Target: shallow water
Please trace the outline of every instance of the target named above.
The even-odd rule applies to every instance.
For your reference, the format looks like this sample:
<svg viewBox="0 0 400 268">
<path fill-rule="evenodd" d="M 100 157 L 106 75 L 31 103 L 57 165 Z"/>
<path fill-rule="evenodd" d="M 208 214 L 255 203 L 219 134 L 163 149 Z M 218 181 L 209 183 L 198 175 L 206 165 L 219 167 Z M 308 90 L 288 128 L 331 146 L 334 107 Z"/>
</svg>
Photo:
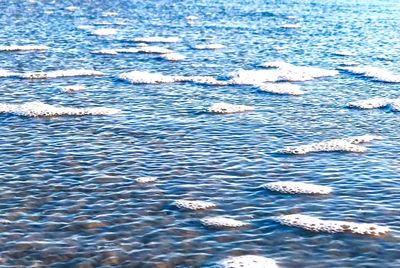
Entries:
<svg viewBox="0 0 400 268">
<path fill-rule="evenodd" d="M 78 69 L 96 70 L 106 73 L 101 77 L 76 77 L 41 80 L 27 80 L 14 77 L 0 78 L 1 103 L 18 104 L 34 101 L 69 107 L 108 107 L 123 110 L 119 114 L 108 116 L 33 118 L 0 113 L 0 267 L 104 267 L 112 265 L 123 267 L 207 267 L 229 256 L 249 254 L 261 255 L 276 260 L 280 267 L 400 267 L 400 203 L 399 114 L 382 109 L 366 110 L 347 109 L 348 102 L 378 97 L 397 98 L 399 84 L 382 82 L 343 71 L 336 76 L 298 83 L 304 92 L 301 96 L 274 95 L 260 91 L 258 87 L 240 85 L 217 86 L 194 83 L 150 84 L 132 84 L 118 78 L 120 74 L 136 70 L 175 76 L 210 75 L 224 80 L 230 72 L 241 69 L 258 70 L 265 61 L 283 61 L 302 66 L 318 67 L 331 70 L 338 69 L 344 62 L 357 61 L 362 66 L 374 66 L 399 74 L 399 24 L 400 4 L 395 0 L 332 1 L 237 1 L 84 1 L 0 1 L 0 45 L 44 45 L 50 48 L 42 52 L 0 52 L 0 68 L 16 73 Z M 387 226 L 393 231 L 387 236 L 378 238 L 351 234 L 314 233 L 274 222 L 274 216 L 299 213 L 329 220 L 343 220 Z M 282 148 L 363 134 L 381 135 L 384 139 L 366 144 L 367 152 L 363 154 L 332 152 L 293 156 L 278 153 Z M 187 56 L 185 60 L 174 62 L 160 59 L 159 55 L 137 54 L 102 55 L 90 53 L 97 50 L 135 47 L 134 38 L 153 36 L 180 37 L 182 42 L 156 45 Z M 260 186 L 274 181 L 302 181 L 332 187 L 333 192 L 326 196 L 288 195 L 273 193 Z M 250 224 L 242 228 L 217 230 L 204 227 L 199 220 L 215 216 L 227 216 Z M 217 102 L 254 106 L 254 112 L 224 115 L 206 113 L 209 106 Z M 217 208 L 201 211 L 178 209 L 173 202 L 180 199 L 202 200 L 214 202 Z M 113 36 L 98 36 L 77 27 L 81 25 L 93 25 L 93 29 L 112 28 L 117 30 Z M 217 50 L 195 50 L 195 45 L 222 44 L 225 48 Z M 65 94 L 59 89 L 71 85 L 83 85 L 85 90 Z M 158 180 L 150 183 L 136 183 L 135 178 L 154 175 Z M 286 24 L 301 24 L 300 29 L 281 28 Z M 336 55 L 340 51 L 351 51 L 355 56 Z M 185 20 L 190 15 L 198 16 L 196 21 Z M 105 16 L 105 12 L 118 12 L 117 16 Z M 67 6 L 78 6 L 76 11 L 66 10 Z"/>
</svg>

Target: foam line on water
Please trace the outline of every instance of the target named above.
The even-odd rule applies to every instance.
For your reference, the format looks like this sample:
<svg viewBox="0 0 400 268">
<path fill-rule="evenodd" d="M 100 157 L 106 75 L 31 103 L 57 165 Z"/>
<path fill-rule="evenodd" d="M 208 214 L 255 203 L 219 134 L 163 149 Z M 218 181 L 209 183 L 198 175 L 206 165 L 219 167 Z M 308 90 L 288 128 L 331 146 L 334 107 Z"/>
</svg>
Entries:
<svg viewBox="0 0 400 268">
<path fill-rule="evenodd" d="M 208 110 L 208 112 L 213 113 L 222 114 L 237 113 L 253 111 L 255 109 L 251 106 L 243 105 L 238 105 L 226 103 L 218 102 L 220 103 L 215 103 L 210 106 Z"/>
<path fill-rule="evenodd" d="M 346 138 L 340 139 L 336 139 L 303 145 L 292 147 L 287 147 L 282 150 L 283 153 L 290 154 L 305 154 L 315 152 L 350 152 L 361 153 L 365 152 L 368 148 L 361 146 L 357 145 L 357 144 L 383 139 L 379 136 L 369 135 L 363 135 L 361 136 L 357 136 Z"/>
<path fill-rule="evenodd" d="M 287 83 L 264 83 L 260 85 L 260 89 L 261 91 L 270 93 L 275 94 L 294 95 L 301 95 L 305 93 L 301 90 L 299 85 Z"/>
<path fill-rule="evenodd" d="M 148 176 L 144 177 L 139 177 L 134 180 L 138 183 L 140 183 L 142 184 L 154 182 L 159 178 L 152 176 Z"/>
<path fill-rule="evenodd" d="M 376 224 L 362 223 L 350 222 L 346 221 L 330 220 L 325 220 L 310 216 L 306 215 L 298 214 L 290 214 L 292 215 L 287 215 L 275 217 L 276 221 L 284 225 L 301 228 L 307 230 L 315 232 L 342 233 L 348 232 L 351 233 L 364 235 L 379 236 L 387 234 L 391 231 L 387 226 L 380 226 Z"/>
<path fill-rule="evenodd" d="M 182 199 L 174 202 L 174 205 L 179 208 L 183 208 L 191 210 L 202 210 L 216 207 L 216 204 L 211 202 L 198 200 L 186 200 Z"/>
<path fill-rule="evenodd" d="M 99 71 L 91 70 L 83 70 L 85 69 L 80 70 L 76 69 L 78 70 L 62 70 L 58 71 L 42 72 L 29 72 L 18 74 L 18 77 L 25 79 L 47 79 L 65 77 L 69 77 L 90 76 L 100 76 L 104 75 L 104 73 Z"/>
<path fill-rule="evenodd" d="M 396 112 L 399 111 L 400 99 L 398 98 L 393 99 L 389 98 L 372 98 L 368 99 L 350 102 L 347 106 L 350 108 L 363 109 L 372 109 L 383 108 L 387 107 L 392 111 Z"/>
<path fill-rule="evenodd" d="M 151 43 L 176 43 L 181 41 L 181 39 L 177 37 L 165 37 L 156 36 L 152 37 L 138 37 L 133 39 L 134 42 Z"/>
<path fill-rule="evenodd" d="M 262 187 L 269 190 L 282 193 L 289 194 L 319 194 L 324 195 L 328 194 L 332 192 L 332 188 L 327 186 L 322 186 L 308 183 L 300 182 L 278 181 L 280 182 L 273 182 L 264 184 Z"/>
<path fill-rule="evenodd" d="M 216 268 L 278 268 L 278 266 L 275 260 L 261 256 L 255 255 L 243 255 L 241 256 L 235 256 L 226 258 L 222 260 L 217 263 Z"/>
<path fill-rule="evenodd" d="M 120 110 L 118 109 L 102 107 L 80 108 L 75 108 L 60 106 L 52 105 L 37 101 L 20 104 L 14 104 L 0 103 L 0 113 L 14 114 L 15 115 L 30 117 L 42 117 L 65 116 L 73 116 L 96 115 L 112 115 L 120 112 Z"/>
<path fill-rule="evenodd" d="M 186 59 L 186 56 L 183 55 L 178 53 L 170 53 L 166 54 L 163 54 L 159 56 L 169 61 L 180 61 Z"/>
<path fill-rule="evenodd" d="M 0 46 L 0 51 L 6 52 L 10 52 L 27 51 L 41 51 L 48 50 L 49 48 L 48 46 L 42 45 L 11 45 L 9 46 Z"/>
<path fill-rule="evenodd" d="M 243 227 L 249 225 L 248 223 L 230 218 L 219 216 L 215 216 L 217 217 L 206 217 L 202 219 L 201 218 L 201 222 L 204 226 L 208 227 L 219 228 L 236 228 Z"/>
<path fill-rule="evenodd" d="M 61 90 L 66 93 L 71 93 L 81 91 L 86 89 L 87 88 L 83 85 L 68 85 L 70 86 L 66 86 Z"/>
<path fill-rule="evenodd" d="M 370 78 L 377 81 L 391 83 L 400 83 L 400 75 L 392 73 L 392 72 L 381 68 L 375 67 L 371 67 L 367 66 L 365 67 L 357 66 L 351 67 L 353 66 L 350 66 L 346 67 L 342 67 L 341 69 L 349 72 L 355 74 Z"/>
</svg>

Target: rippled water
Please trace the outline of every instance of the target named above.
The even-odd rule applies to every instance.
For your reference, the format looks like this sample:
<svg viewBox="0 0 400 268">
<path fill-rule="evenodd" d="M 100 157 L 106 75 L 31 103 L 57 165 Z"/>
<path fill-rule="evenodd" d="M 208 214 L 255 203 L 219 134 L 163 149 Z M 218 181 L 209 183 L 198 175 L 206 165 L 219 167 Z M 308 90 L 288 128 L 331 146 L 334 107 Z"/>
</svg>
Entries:
<svg viewBox="0 0 400 268">
<path fill-rule="evenodd" d="M 0 52 L 0 68 L 16 73 L 76 69 L 98 70 L 106 74 L 100 77 L 77 77 L 40 80 L 28 80 L 15 77 L 0 78 L 1 103 L 17 104 L 34 101 L 70 107 L 108 107 L 122 110 L 120 114 L 103 116 L 33 118 L 6 114 L 0 114 L 0 266 L 5 267 L 102 267 L 113 265 L 124 267 L 207 267 L 228 256 L 255 254 L 275 259 L 281 267 L 399 267 L 400 197 L 399 114 L 384 109 L 358 110 L 345 108 L 348 102 L 377 97 L 398 98 L 399 84 L 382 82 L 343 71 L 336 76 L 299 83 L 305 94 L 300 96 L 285 96 L 266 93 L 253 86 L 216 86 L 193 83 L 150 84 L 132 84 L 118 78 L 120 74 L 136 70 L 172 75 L 209 75 L 224 79 L 230 71 L 259 69 L 262 62 L 280 60 L 302 66 L 313 66 L 333 70 L 350 61 L 399 73 L 399 24 L 400 4 L 396 0 L 324 1 L 258 1 L 254 0 L 186 1 L 22 1 L 0 1 L 0 45 L 47 45 L 49 49 L 43 52 Z M 373 223 L 391 228 L 389 236 L 379 238 L 350 234 L 314 233 L 274 222 L 273 217 L 292 213 L 300 213 L 326 219 Z M 315 153 L 298 156 L 279 154 L 279 150 L 285 147 L 362 134 L 383 135 L 383 140 L 367 143 L 367 153 Z M 171 62 L 151 54 L 98 55 L 91 52 L 96 50 L 134 47 L 133 38 L 153 36 L 180 37 L 182 42 L 157 45 L 187 56 L 183 61 Z M 300 181 L 333 187 L 333 192 L 327 196 L 288 195 L 270 192 L 260 185 L 276 181 Z M 238 229 L 217 230 L 203 227 L 199 219 L 213 216 L 229 216 L 250 224 Z M 252 113 L 220 115 L 206 113 L 208 107 L 216 101 L 255 106 Z M 189 211 L 175 207 L 173 202 L 181 198 L 214 202 L 218 207 L 202 211 Z M 79 29 L 80 25 L 92 25 L 95 29 L 110 28 L 118 30 L 114 35 L 99 36 L 90 31 Z M 214 43 L 226 46 L 217 50 L 196 50 L 194 46 Z M 63 88 L 72 85 L 85 85 L 84 91 L 64 93 Z M 135 178 L 154 175 L 158 180 L 148 183 L 138 183 Z M 351 51 L 355 56 L 338 56 L 339 51 Z M 300 24 L 301 28 L 286 28 L 284 24 Z M 77 11 L 68 11 L 67 6 L 78 6 Z M 198 16 L 197 20 L 186 21 L 189 15 Z"/>
</svg>

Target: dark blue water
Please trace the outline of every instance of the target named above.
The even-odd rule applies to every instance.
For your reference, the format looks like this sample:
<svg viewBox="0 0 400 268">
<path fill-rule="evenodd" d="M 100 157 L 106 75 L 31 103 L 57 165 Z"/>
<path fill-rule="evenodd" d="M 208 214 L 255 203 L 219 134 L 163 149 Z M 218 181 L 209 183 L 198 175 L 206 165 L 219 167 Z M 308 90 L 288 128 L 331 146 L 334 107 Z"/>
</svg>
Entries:
<svg viewBox="0 0 400 268">
<path fill-rule="evenodd" d="M 1 103 L 21 103 L 36 100 L 51 104 L 78 107 L 104 106 L 121 109 L 121 114 L 110 116 L 32 118 L 0 114 L 0 267 L 207 267 L 227 256 L 255 254 L 275 259 L 281 267 L 399 267 L 400 196 L 399 115 L 385 110 L 351 110 L 346 108 L 347 102 L 373 97 L 399 97 L 399 84 L 384 83 L 341 71 L 338 76 L 300 83 L 305 94 L 301 96 L 283 96 L 263 93 L 251 86 L 213 86 L 185 83 L 137 85 L 118 79 L 121 73 L 135 70 L 174 75 L 209 75 L 222 77 L 238 69 L 257 69 L 264 61 L 281 60 L 298 65 L 336 69 L 345 61 L 358 61 L 361 65 L 379 67 L 399 73 L 400 3 L 394 0 L 348 1 L 255 1 L 224 0 L 218 1 L 15 1 L 0 1 L 0 45 L 45 44 L 51 48 L 44 52 L 0 53 L 0 68 L 15 72 L 78 69 L 94 69 L 106 73 L 104 77 L 79 77 L 32 81 L 13 78 L 0 78 Z M 314 233 L 277 224 L 272 217 L 291 213 L 301 213 L 328 219 L 373 223 L 390 227 L 392 231 L 388 236 L 378 238 L 349 234 Z M 384 140 L 370 143 L 365 154 L 339 153 L 320 153 L 303 156 L 287 156 L 276 152 L 286 146 L 363 134 L 382 135 Z M 185 61 L 169 62 L 154 55 L 120 54 L 116 56 L 92 54 L 92 50 L 132 47 L 131 39 L 144 36 L 178 36 L 182 42 L 162 46 L 188 56 Z M 302 181 L 333 187 L 334 192 L 326 197 L 298 196 L 275 194 L 259 187 L 264 183 L 281 180 Z M 239 229 L 214 230 L 203 227 L 199 221 L 203 216 L 231 216 L 251 224 Z M 254 106 L 256 111 L 244 114 L 216 115 L 203 112 L 213 103 L 220 101 Z M 181 198 L 207 200 L 217 203 L 217 209 L 195 212 L 178 209 L 171 203 Z M 79 24 L 118 29 L 118 33 L 110 36 L 98 36 L 77 28 Z M 196 44 L 217 43 L 225 45 L 225 49 L 213 51 L 192 49 Z M 85 85 L 88 89 L 74 94 L 63 93 L 60 89 L 71 84 Z M 148 184 L 137 184 L 134 179 L 142 176 L 157 176 L 158 181 Z M 333 54 L 344 49 L 357 55 L 349 58 Z M 303 27 L 296 29 L 281 28 L 285 23 L 299 23 Z M 188 24 L 185 16 L 196 15 L 200 19 Z M 104 17 L 106 11 L 118 12 L 118 16 Z M 64 9 L 72 4 L 80 8 L 73 12 Z"/>
</svg>

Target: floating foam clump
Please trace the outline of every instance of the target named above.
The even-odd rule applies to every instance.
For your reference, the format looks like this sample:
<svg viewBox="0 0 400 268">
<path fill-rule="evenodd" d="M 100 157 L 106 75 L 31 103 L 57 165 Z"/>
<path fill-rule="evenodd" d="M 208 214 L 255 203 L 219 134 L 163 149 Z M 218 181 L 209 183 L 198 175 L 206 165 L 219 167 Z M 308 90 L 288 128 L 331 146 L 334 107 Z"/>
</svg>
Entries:
<svg viewBox="0 0 400 268">
<path fill-rule="evenodd" d="M 350 57 L 351 56 L 355 56 L 355 54 L 349 51 L 348 51 L 342 50 L 344 51 L 339 51 L 332 53 L 339 56 L 346 56 Z"/>
<path fill-rule="evenodd" d="M 93 51 L 90 53 L 96 54 L 111 55 L 118 55 L 118 52 L 116 50 L 112 49 L 104 49 L 102 50 Z"/>
<path fill-rule="evenodd" d="M 255 255 L 243 255 L 241 256 L 229 257 L 218 262 L 216 268 L 278 268 L 278 266 L 275 261 L 275 260 L 261 256 Z"/>
<path fill-rule="evenodd" d="M 263 64 L 263 67 L 272 68 L 275 69 L 259 70 L 241 70 L 230 73 L 229 75 L 231 78 L 230 83 L 235 84 L 258 85 L 267 82 L 288 82 L 305 81 L 312 80 L 317 78 L 333 76 L 337 75 L 339 73 L 335 70 L 327 70 L 319 68 L 313 67 L 296 66 L 288 63 L 282 62 L 268 62 Z"/>
<path fill-rule="evenodd" d="M 275 220 L 280 223 L 284 225 L 296 227 L 315 232 L 341 233 L 348 232 L 357 234 L 377 236 L 383 235 L 387 234 L 390 230 L 388 227 L 376 225 L 376 224 L 359 223 L 343 221 L 329 220 L 322 220 L 318 218 L 310 216 L 299 214 L 290 214 L 292 215 L 287 215 L 276 217 Z"/>
<path fill-rule="evenodd" d="M 313 152 L 352 152 L 361 153 L 365 152 L 368 148 L 361 146 L 355 144 L 369 142 L 375 140 L 381 139 L 381 136 L 367 135 L 357 136 L 341 139 L 336 139 L 315 143 L 293 147 L 288 147 L 282 150 L 283 153 L 292 154 L 305 154 Z"/>
<path fill-rule="evenodd" d="M 195 200 L 178 200 L 173 203 L 179 208 L 184 208 L 192 210 L 201 210 L 216 207 L 216 204 L 215 204 L 211 202 Z"/>
<path fill-rule="evenodd" d="M 280 27 L 283 28 L 288 29 L 292 29 L 301 28 L 302 25 L 300 24 L 284 24 Z"/>
<path fill-rule="evenodd" d="M 201 45 L 197 45 L 193 48 L 200 50 L 215 50 L 225 48 L 225 46 L 221 44 L 205 44 Z"/>
<path fill-rule="evenodd" d="M 81 25 L 77 26 L 78 29 L 83 30 L 90 30 L 94 28 L 94 26 L 90 25 Z"/>
<path fill-rule="evenodd" d="M 63 92 L 69 93 L 85 90 L 86 88 L 85 86 L 81 85 L 69 85 L 71 86 L 67 86 L 62 89 Z"/>
<path fill-rule="evenodd" d="M 18 74 L 16 73 L 11 72 L 7 70 L 0 69 L 0 77 L 7 77 L 18 76 Z"/>
<path fill-rule="evenodd" d="M 180 42 L 181 40 L 180 38 L 176 37 L 140 37 L 132 39 L 134 40 L 132 41 L 136 42 L 151 43 L 173 43 Z"/>
<path fill-rule="evenodd" d="M 398 108 L 400 103 L 400 99 L 380 98 L 373 98 L 369 99 L 351 102 L 348 105 L 349 108 L 368 109 L 372 109 L 388 107 L 393 111 L 398 111 Z"/>
<path fill-rule="evenodd" d="M 183 55 L 178 53 L 169 53 L 167 54 L 162 54 L 161 57 L 167 60 L 172 61 L 178 61 L 183 60 L 187 57 Z"/>
<path fill-rule="evenodd" d="M 213 113 L 223 114 L 236 113 L 252 111 L 255 109 L 251 106 L 241 105 L 237 105 L 225 103 L 214 103 L 208 110 L 208 112 Z"/>
<path fill-rule="evenodd" d="M 260 89 L 261 91 L 270 93 L 274 94 L 278 94 L 297 95 L 301 95 L 305 93 L 301 90 L 300 91 L 300 86 L 298 85 L 288 83 L 284 83 L 274 84 L 270 83 L 268 84 L 262 84 L 260 85 Z"/>
<path fill-rule="evenodd" d="M 153 182 L 157 180 L 157 177 L 147 176 L 149 177 L 139 177 L 135 179 L 136 182 L 141 183 L 149 183 Z"/>
<path fill-rule="evenodd" d="M 199 84 L 203 84 L 217 86 L 224 86 L 229 84 L 229 82 L 225 81 L 218 80 L 213 77 L 209 76 L 186 76 L 183 81 L 196 83 Z"/>
<path fill-rule="evenodd" d="M 281 192 L 279 193 L 296 194 L 328 194 L 332 191 L 332 187 L 322 186 L 300 182 L 286 182 L 283 181 L 279 182 L 275 182 L 264 184 L 263 187 L 272 191 Z"/>
<path fill-rule="evenodd" d="M 355 74 L 363 75 L 363 76 L 371 78 L 377 81 L 392 83 L 400 83 L 400 75 L 395 74 L 387 70 L 382 69 L 377 67 L 342 67 L 341 69 L 352 73 Z"/>
<path fill-rule="evenodd" d="M 63 77 L 68 77 L 89 76 L 101 76 L 105 74 L 99 71 L 89 70 L 64 70 L 62 71 L 38 72 L 30 72 L 24 73 L 17 75 L 21 78 L 28 79 L 47 79 Z"/>
<path fill-rule="evenodd" d="M 138 52 L 142 53 L 157 54 L 164 54 L 173 53 L 173 51 L 169 49 L 160 47 L 152 46 L 144 46 L 140 48 L 139 47 Z"/>
<path fill-rule="evenodd" d="M 104 36 L 113 35 L 117 33 L 118 31 L 117 29 L 109 28 L 100 28 L 102 29 L 98 29 L 91 31 L 92 34 L 100 36 Z"/>
<path fill-rule="evenodd" d="M 155 73 L 146 72 L 138 71 L 131 71 L 133 72 L 124 73 L 119 76 L 120 78 L 128 81 L 135 84 L 148 84 L 169 83 L 173 83 L 179 81 L 181 81 L 180 77 L 176 76 L 169 76 L 161 74 Z"/>
<path fill-rule="evenodd" d="M 69 6 L 65 8 L 65 10 L 73 12 L 74 11 L 78 10 L 79 8 L 76 6 Z"/>
<path fill-rule="evenodd" d="M 118 16 L 118 13 L 116 12 L 103 12 L 102 15 L 103 17 L 107 17 Z"/>
<path fill-rule="evenodd" d="M 43 51 L 49 49 L 49 47 L 48 46 L 40 45 L 13 45 L 9 46 L 0 46 L 0 51 L 8 52 L 23 51 Z"/>
<path fill-rule="evenodd" d="M 56 106 L 47 104 L 40 102 L 28 102 L 23 104 L 0 104 L 0 113 L 8 113 L 17 115 L 21 116 L 34 117 L 41 117 L 64 116 L 72 116 L 95 115 L 113 115 L 121 111 L 118 109 L 100 107 L 90 108 L 73 108 L 61 106 Z"/>
<path fill-rule="evenodd" d="M 201 223 L 205 226 L 207 227 L 222 228 L 237 228 L 245 226 L 249 225 L 248 224 L 248 223 L 241 221 L 229 218 L 218 216 L 216 217 L 208 217 L 201 219 Z"/>
</svg>

